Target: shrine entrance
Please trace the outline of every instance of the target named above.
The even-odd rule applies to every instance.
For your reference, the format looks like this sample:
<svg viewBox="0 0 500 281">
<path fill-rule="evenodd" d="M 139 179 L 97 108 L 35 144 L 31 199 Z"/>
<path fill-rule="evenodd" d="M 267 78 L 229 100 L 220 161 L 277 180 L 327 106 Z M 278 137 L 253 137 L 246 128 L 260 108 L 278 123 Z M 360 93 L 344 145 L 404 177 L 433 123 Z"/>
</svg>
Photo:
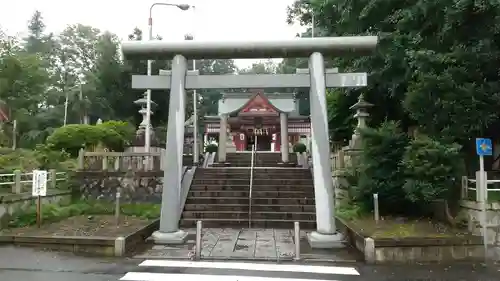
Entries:
<svg viewBox="0 0 500 281">
<path fill-rule="evenodd" d="M 249 145 L 247 146 L 247 150 L 251 152 L 252 146 L 253 145 L 255 145 L 255 150 L 258 151 L 272 151 L 271 146 L 272 140 L 271 136 L 265 135 L 249 135 L 247 136 Z"/>
</svg>

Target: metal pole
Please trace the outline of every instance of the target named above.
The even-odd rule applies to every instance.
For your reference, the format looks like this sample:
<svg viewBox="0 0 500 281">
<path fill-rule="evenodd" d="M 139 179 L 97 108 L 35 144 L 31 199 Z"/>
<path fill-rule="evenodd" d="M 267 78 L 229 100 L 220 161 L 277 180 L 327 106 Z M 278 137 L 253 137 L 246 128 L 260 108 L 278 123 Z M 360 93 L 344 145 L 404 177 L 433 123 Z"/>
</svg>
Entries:
<svg viewBox="0 0 500 281">
<path fill-rule="evenodd" d="M 116 192 L 115 201 L 115 224 L 118 225 L 119 225 L 120 217 L 120 201 L 121 195 L 120 188 L 118 188 Z"/>
<path fill-rule="evenodd" d="M 66 126 L 67 122 L 68 106 L 68 98 L 69 100 L 68 92 L 65 88 L 64 90 L 65 92 L 65 96 L 64 113 L 64 117 L 63 126 Z"/>
<path fill-rule="evenodd" d="M 150 120 L 151 116 L 151 89 L 147 89 L 146 96 L 146 123 L 145 138 L 145 142 L 144 146 L 145 152 L 150 152 L 151 138 L 151 124 Z M 148 40 L 151 41 L 153 40 L 152 23 L 152 8 L 154 7 L 154 3 L 150 8 L 150 13 L 148 23 Z M 148 60 L 147 63 L 147 75 L 150 76 L 152 75 L 152 60 Z"/>
<path fill-rule="evenodd" d="M 145 148 L 145 152 L 150 152 L 151 140 L 151 89 L 148 89 L 146 93 L 146 119 L 145 142 L 144 146 Z M 150 7 L 149 11 L 148 28 L 148 40 L 151 41 L 153 40 L 152 21 L 152 11 L 154 7 L 158 5 L 167 6 L 173 6 L 178 8 L 184 11 L 195 6 L 191 6 L 186 4 L 181 4 L 159 3 L 153 3 Z M 152 75 L 152 60 L 147 60 L 147 75 L 150 76 Z"/>
<path fill-rule="evenodd" d="M 14 151 L 17 147 L 17 119 L 14 119 L 13 121 L 12 138 L 13 142 L 12 143 L 12 148 Z"/>
<path fill-rule="evenodd" d="M 193 164 L 196 165 L 199 161 L 199 154 L 198 137 L 199 139 L 198 132 L 198 123 L 197 102 L 197 92 L 195 88 L 193 91 L 193 119 L 194 117 L 193 126 L 194 143 L 193 160 Z M 196 70 L 196 60 L 193 59 L 193 71 Z"/>
<path fill-rule="evenodd" d="M 480 173 L 479 181 L 480 179 L 479 190 L 475 191 L 480 193 L 480 200 L 482 224 L 483 248 L 484 246 L 484 259 L 487 263 L 488 248 L 487 233 L 487 223 L 486 206 L 487 180 L 486 173 L 484 169 L 484 155 L 479 155 Z"/>
<path fill-rule="evenodd" d="M 196 235 L 195 254 L 195 258 L 196 260 L 200 260 L 201 258 L 202 247 L 201 247 L 202 229 L 202 221 L 200 220 L 198 220 L 196 224 Z"/>
<path fill-rule="evenodd" d="M 313 10 L 312 12 L 312 27 L 311 31 L 312 33 L 311 37 L 314 38 L 315 36 L 315 32 L 314 34 L 315 28 L 315 15 Z"/>
<path fill-rule="evenodd" d="M 294 222 L 294 231 L 295 249 L 295 257 L 294 259 L 298 261 L 299 259 L 300 261 L 300 223 L 298 222 Z"/>
<path fill-rule="evenodd" d="M 374 204 L 374 218 L 377 224 L 380 218 L 379 213 L 379 205 L 378 194 L 376 193 L 373 194 Z"/>
</svg>

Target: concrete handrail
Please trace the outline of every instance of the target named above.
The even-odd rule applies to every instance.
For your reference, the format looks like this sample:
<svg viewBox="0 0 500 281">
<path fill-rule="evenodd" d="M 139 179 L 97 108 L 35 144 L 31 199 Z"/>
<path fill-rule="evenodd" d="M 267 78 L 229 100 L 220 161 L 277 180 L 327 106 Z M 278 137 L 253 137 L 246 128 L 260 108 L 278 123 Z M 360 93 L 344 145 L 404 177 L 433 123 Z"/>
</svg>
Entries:
<svg viewBox="0 0 500 281">
<path fill-rule="evenodd" d="M 189 168 L 185 166 L 183 168 L 183 175 L 181 183 L 180 200 L 180 211 L 179 209 L 177 220 L 179 221 L 182 215 L 182 214 L 187 197 L 188 194 L 197 168 L 196 166 L 192 166 L 191 169 L 187 169 Z"/>
</svg>

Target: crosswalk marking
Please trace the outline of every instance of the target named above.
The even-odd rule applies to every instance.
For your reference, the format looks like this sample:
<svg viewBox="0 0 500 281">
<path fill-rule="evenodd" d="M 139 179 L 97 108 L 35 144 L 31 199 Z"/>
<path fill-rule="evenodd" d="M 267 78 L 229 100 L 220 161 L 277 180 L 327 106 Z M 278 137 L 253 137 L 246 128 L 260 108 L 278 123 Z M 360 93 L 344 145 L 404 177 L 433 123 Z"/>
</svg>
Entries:
<svg viewBox="0 0 500 281">
<path fill-rule="evenodd" d="M 129 272 L 123 277 L 119 280 L 128 281 L 164 281 L 169 280 L 198 281 L 202 280 L 211 281 L 284 281 L 282 280 L 291 281 L 340 281 L 338 280 L 330 280 L 308 279 L 280 278 L 267 277 L 249 276 L 220 275 L 192 274 L 172 274 L 158 273 L 136 272 Z"/>
<path fill-rule="evenodd" d="M 226 269 L 244 270 L 263 271 L 306 273 L 327 274 L 352 275 L 360 275 L 356 269 L 352 267 L 326 266 L 318 266 L 291 264 L 274 264 L 254 263 L 232 262 L 205 262 L 197 261 L 199 262 L 172 260 L 147 260 L 138 265 L 141 266 L 160 267 L 197 268 Z"/>
</svg>

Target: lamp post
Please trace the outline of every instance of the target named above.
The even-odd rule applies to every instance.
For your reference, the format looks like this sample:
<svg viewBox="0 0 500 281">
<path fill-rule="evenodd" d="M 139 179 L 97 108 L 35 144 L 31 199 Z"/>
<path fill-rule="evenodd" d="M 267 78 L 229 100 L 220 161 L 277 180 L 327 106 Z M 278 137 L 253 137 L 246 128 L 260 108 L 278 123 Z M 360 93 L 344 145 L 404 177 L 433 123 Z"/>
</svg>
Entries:
<svg viewBox="0 0 500 281">
<path fill-rule="evenodd" d="M 199 158 L 198 133 L 198 122 L 197 101 L 197 92 L 195 88 L 193 91 L 193 135 L 194 139 L 193 154 L 193 164 L 197 164 L 199 162 Z M 193 40 L 194 36 L 192 34 L 188 34 L 184 36 L 186 40 Z M 196 69 L 196 60 L 193 59 L 192 63 L 194 72 Z"/>
<path fill-rule="evenodd" d="M 69 97 L 69 91 L 74 91 L 74 89 L 78 86 L 73 86 L 73 87 L 68 90 L 69 89 L 63 89 L 64 93 L 65 93 L 64 112 L 63 122 L 63 126 L 66 126 L 67 124 L 68 115 Z M 81 84 L 77 87 L 79 87 L 79 92 L 80 100 L 82 99 L 83 93 L 82 84 Z"/>
<path fill-rule="evenodd" d="M 145 152 L 150 152 L 151 140 L 151 89 L 148 89 L 146 93 L 146 119 L 145 142 Z M 183 11 L 187 10 L 195 7 L 188 4 L 177 4 L 167 3 L 157 2 L 159 3 L 154 3 L 150 6 L 148 23 L 149 35 L 148 40 L 153 41 L 152 18 L 152 11 L 155 6 L 169 6 L 176 7 Z M 152 60 L 147 60 L 147 74 L 148 76 L 152 75 Z"/>
</svg>

